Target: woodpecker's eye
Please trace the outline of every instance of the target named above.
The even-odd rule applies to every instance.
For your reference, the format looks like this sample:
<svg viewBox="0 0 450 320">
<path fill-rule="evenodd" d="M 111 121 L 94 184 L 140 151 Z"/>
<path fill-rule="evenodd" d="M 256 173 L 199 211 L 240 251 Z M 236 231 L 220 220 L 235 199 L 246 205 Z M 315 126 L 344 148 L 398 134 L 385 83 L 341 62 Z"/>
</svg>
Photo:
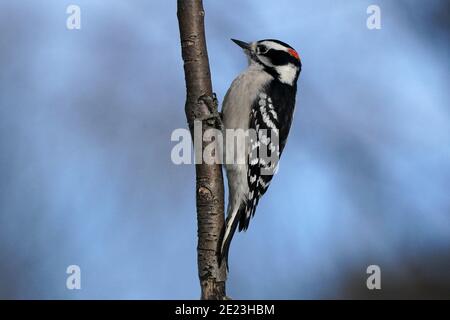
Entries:
<svg viewBox="0 0 450 320">
<path fill-rule="evenodd" d="M 257 48 L 257 53 L 259 54 L 263 54 L 267 53 L 268 49 L 266 46 L 262 45 L 258 45 Z"/>
</svg>

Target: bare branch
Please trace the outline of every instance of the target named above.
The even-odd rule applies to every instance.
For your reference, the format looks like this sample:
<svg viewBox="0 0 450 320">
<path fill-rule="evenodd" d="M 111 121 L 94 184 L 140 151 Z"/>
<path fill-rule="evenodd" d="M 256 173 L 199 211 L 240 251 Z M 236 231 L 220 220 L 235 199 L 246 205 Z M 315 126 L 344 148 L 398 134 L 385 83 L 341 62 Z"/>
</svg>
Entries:
<svg viewBox="0 0 450 320">
<path fill-rule="evenodd" d="M 221 164 L 212 165 L 196 164 L 196 192 L 198 231 L 198 269 L 202 293 L 201 299 L 227 299 L 225 292 L 226 272 L 224 264 L 219 268 L 217 257 L 217 250 L 220 233 L 224 223 L 224 190 Z M 204 29 L 204 12 L 202 0 L 178 0 L 178 18 L 187 92 L 185 110 L 188 123 L 192 134 L 195 120 L 204 119 L 211 113 L 211 106 L 205 107 L 209 102 L 213 101 L 213 95 Z M 215 127 L 215 122 L 203 121 L 203 131 Z M 206 147 L 204 142 L 202 148 Z"/>
</svg>

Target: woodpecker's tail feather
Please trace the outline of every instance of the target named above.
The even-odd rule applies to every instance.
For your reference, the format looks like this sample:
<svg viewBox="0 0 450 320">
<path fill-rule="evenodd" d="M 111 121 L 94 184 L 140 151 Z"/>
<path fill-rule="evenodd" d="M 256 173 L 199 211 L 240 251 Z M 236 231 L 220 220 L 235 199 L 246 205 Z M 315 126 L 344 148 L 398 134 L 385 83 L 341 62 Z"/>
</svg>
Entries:
<svg viewBox="0 0 450 320">
<path fill-rule="evenodd" d="M 222 229 L 221 241 L 219 241 L 220 247 L 218 251 L 219 253 L 219 267 L 223 261 L 226 265 L 228 271 L 228 255 L 231 242 L 234 235 L 239 222 L 240 218 L 245 212 L 245 204 L 242 205 L 228 214 L 224 227 Z"/>
<path fill-rule="evenodd" d="M 246 210 L 241 210 L 242 212 L 239 217 L 239 232 L 247 230 L 251 219 L 254 215 L 259 201 L 259 198 L 254 198 L 256 199 L 251 199 L 246 201 L 246 205 L 242 208 Z"/>
</svg>

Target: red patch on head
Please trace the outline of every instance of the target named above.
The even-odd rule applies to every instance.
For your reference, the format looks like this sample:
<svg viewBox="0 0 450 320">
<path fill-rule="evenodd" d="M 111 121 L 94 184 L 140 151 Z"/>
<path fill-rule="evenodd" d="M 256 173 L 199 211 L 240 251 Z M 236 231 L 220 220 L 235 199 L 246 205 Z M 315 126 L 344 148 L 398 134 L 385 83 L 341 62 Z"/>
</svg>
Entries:
<svg viewBox="0 0 450 320">
<path fill-rule="evenodd" d="M 300 60 L 299 54 L 293 49 L 288 49 L 289 54 L 298 60 Z"/>
</svg>

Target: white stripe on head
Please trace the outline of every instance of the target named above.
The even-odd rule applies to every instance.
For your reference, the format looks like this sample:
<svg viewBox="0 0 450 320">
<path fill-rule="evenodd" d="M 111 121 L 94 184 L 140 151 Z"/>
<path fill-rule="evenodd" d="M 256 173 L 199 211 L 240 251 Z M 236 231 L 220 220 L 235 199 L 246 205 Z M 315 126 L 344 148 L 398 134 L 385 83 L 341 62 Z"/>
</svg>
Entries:
<svg viewBox="0 0 450 320">
<path fill-rule="evenodd" d="M 272 41 L 263 41 L 258 44 L 261 44 L 265 46 L 269 49 L 271 49 L 283 51 L 287 52 L 289 48 L 282 45 L 276 42 Z"/>
</svg>

